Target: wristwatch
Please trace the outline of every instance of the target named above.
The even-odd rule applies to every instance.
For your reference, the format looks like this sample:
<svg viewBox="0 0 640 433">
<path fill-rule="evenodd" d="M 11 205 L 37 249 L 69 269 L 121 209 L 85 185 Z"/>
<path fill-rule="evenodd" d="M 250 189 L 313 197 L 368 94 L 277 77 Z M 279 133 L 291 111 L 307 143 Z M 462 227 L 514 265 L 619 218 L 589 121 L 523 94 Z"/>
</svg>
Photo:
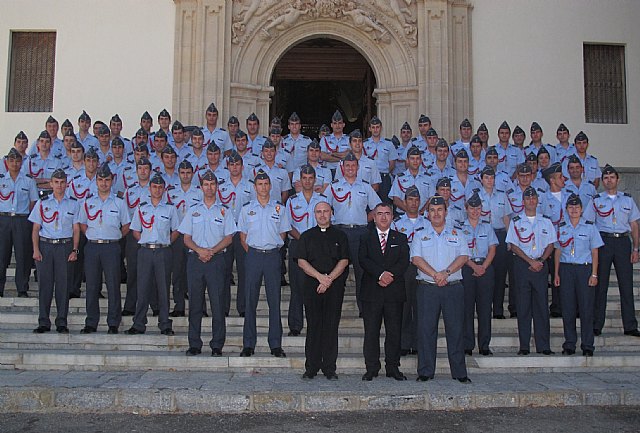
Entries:
<svg viewBox="0 0 640 433">
<path fill-rule="evenodd" d="M 79 254 L 80 250 L 79 252 L 79 249 L 72 249 L 72 253 L 73 251 L 74 253 Z"/>
<path fill-rule="evenodd" d="M 447 268 L 446 270 L 445 268 L 445 273 L 449 276 L 451 275 L 451 271 Z"/>
</svg>

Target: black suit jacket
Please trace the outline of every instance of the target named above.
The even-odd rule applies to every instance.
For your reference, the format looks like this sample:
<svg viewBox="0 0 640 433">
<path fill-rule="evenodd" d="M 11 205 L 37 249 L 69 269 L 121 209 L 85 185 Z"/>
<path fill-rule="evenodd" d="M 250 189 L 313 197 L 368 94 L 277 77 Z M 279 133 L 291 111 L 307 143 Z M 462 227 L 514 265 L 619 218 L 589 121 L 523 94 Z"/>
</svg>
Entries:
<svg viewBox="0 0 640 433">
<path fill-rule="evenodd" d="M 360 240 L 359 255 L 359 263 L 364 272 L 360 296 L 362 301 L 402 302 L 406 300 L 406 292 L 404 280 L 404 275 L 409 263 L 409 249 L 406 235 L 390 228 L 384 255 L 382 252 L 376 228 L 374 225 Z M 391 272 L 394 276 L 394 282 L 386 287 L 380 286 L 378 280 L 383 271 Z"/>
</svg>

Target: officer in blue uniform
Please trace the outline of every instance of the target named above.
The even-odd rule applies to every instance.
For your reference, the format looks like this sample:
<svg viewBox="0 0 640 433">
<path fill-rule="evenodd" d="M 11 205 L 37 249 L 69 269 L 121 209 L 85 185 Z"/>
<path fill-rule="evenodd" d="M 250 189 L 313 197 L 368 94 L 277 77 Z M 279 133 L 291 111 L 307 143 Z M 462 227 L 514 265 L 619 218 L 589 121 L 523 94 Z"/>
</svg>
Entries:
<svg viewBox="0 0 640 433">
<path fill-rule="evenodd" d="M 516 306 L 520 349 L 517 355 L 526 355 L 530 354 L 531 324 L 532 316 L 535 329 L 536 352 L 551 356 L 554 352 L 550 351 L 550 329 L 548 303 L 548 266 L 546 261 L 553 252 L 554 244 L 556 240 L 556 232 L 550 219 L 537 211 L 538 197 L 536 190 L 530 186 L 522 192 L 522 198 L 524 209 L 522 213 L 513 217 L 508 230 L 506 240 L 515 256 L 514 261 L 514 273 L 518 275 L 516 281 L 517 289 Z"/>
<path fill-rule="evenodd" d="M 176 207 L 163 201 L 163 196 L 165 192 L 165 181 L 160 173 L 156 173 L 149 182 L 149 201 L 142 201 L 134 212 L 130 229 L 141 247 L 138 251 L 137 288 L 137 302 L 133 325 L 126 333 L 132 335 L 145 333 L 146 327 L 149 302 L 152 297 L 152 291 L 156 292 L 158 303 L 158 325 L 162 335 L 174 335 L 172 328 L 172 322 L 169 318 L 169 307 L 168 290 L 170 282 L 172 264 L 171 243 L 180 235 L 177 230 L 179 222 Z"/>
<path fill-rule="evenodd" d="M 86 334 L 96 332 L 100 317 L 99 296 L 102 284 L 102 274 L 104 273 L 108 297 L 108 305 L 107 322 L 109 334 L 117 334 L 121 319 L 120 267 L 121 257 L 120 239 L 129 232 L 130 217 L 124 200 L 115 196 L 111 191 L 113 178 L 109 165 L 106 161 L 97 171 L 97 194 L 88 198 L 81 204 L 78 220 L 81 230 L 85 234 L 87 241 L 84 252 L 84 261 L 86 280 L 86 308 L 87 314 L 85 326 L 80 332 Z"/>
<path fill-rule="evenodd" d="M 378 193 L 381 200 L 390 203 L 389 194 L 391 187 L 392 179 L 392 175 L 397 157 L 397 151 L 392 141 L 381 136 L 382 128 L 382 122 L 377 116 L 373 116 L 369 123 L 369 131 L 373 135 L 363 143 L 364 154 L 375 161 L 378 170 L 381 178 L 381 182 Z"/>
<path fill-rule="evenodd" d="M 438 330 L 438 324 L 442 313 L 445 325 L 445 333 L 451 376 L 462 383 L 472 382 L 467 375 L 463 341 L 464 303 L 464 292 L 461 269 L 467 261 L 470 253 L 467 240 L 461 230 L 445 223 L 447 207 L 443 196 L 435 195 L 428 201 L 428 212 L 431 223 L 415 233 L 410 252 L 411 261 L 418 269 L 417 305 L 418 331 L 418 381 L 424 382 L 434 378 L 436 362 Z"/>
<path fill-rule="evenodd" d="M 201 178 L 201 189 L 203 193 L 203 200 L 193 204 L 189 207 L 179 228 L 184 237 L 184 246 L 189 249 L 187 261 L 188 286 L 190 303 L 189 314 L 189 348 L 186 352 L 187 357 L 200 354 L 203 343 L 201 337 L 201 327 L 205 289 L 208 291 L 210 306 L 212 313 L 212 337 L 210 341 L 212 356 L 221 356 L 226 336 L 224 301 L 225 260 L 223 254 L 231 243 L 236 228 L 232 212 L 217 200 L 217 178 L 211 170 L 207 170 Z"/>
<path fill-rule="evenodd" d="M 405 213 L 406 209 L 406 204 L 404 201 L 405 194 L 409 187 L 415 186 L 419 192 L 421 200 L 419 210 L 422 210 L 426 205 L 427 198 L 434 194 L 435 187 L 430 176 L 421 171 L 422 159 L 420 148 L 412 145 L 407 152 L 406 164 L 407 170 L 399 174 L 394 180 L 389 195 L 393 202 L 396 208 L 396 212 L 401 215 Z"/>
<path fill-rule="evenodd" d="M 10 263 L 12 248 L 15 253 L 15 281 L 18 297 L 28 297 L 28 285 L 32 262 L 31 225 L 28 219 L 29 214 L 38 198 L 38 191 L 34 180 L 30 177 L 21 172 L 23 157 L 16 148 L 11 148 L 4 161 L 7 167 L 7 171 L 0 175 L 0 297 L 3 296 L 6 279 L 6 270 Z"/>
<path fill-rule="evenodd" d="M 576 305 L 580 311 L 581 347 L 584 356 L 593 356 L 594 346 L 593 319 L 595 292 L 598 281 L 597 271 L 598 267 L 598 250 L 603 244 L 601 237 L 593 221 L 586 221 L 582 216 L 583 209 L 580 197 L 571 193 L 566 202 L 567 217 L 558 226 L 558 238 L 554 255 L 555 265 L 554 284 L 560 287 L 562 294 L 561 298 L 565 341 L 563 345 L 562 355 L 571 355 L 575 353 L 577 339 L 576 326 Z"/>
<path fill-rule="evenodd" d="M 51 327 L 50 314 L 51 302 L 55 292 L 57 314 L 55 322 L 57 333 L 69 333 L 67 326 L 68 300 L 67 285 L 69 269 L 69 263 L 77 260 L 80 229 L 77 220 L 79 209 L 77 200 L 65 197 L 67 182 L 66 173 L 61 169 L 56 169 L 51 175 L 52 194 L 36 203 L 29 216 L 29 220 L 33 223 L 32 235 L 33 247 L 33 256 L 39 276 L 39 310 L 38 327 L 34 329 L 33 333 L 40 333 L 49 332 Z"/>
<path fill-rule="evenodd" d="M 494 147 L 498 155 L 498 166 L 493 168 L 499 171 L 505 171 L 509 177 L 513 176 L 518 165 L 524 162 L 524 154 L 522 150 L 510 143 L 511 131 L 509 124 L 504 120 L 498 129 L 498 137 L 499 141 Z"/>
<path fill-rule="evenodd" d="M 331 127 L 333 132 L 320 138 L 320 144 L 322 148 L 322 158 L 325 167 L 330 169 L 335 180 L 336 170 L 340 162 L 350 150 L 349 136 L 343 133 L 345 124 L 343 117 L 339 110 L 336 110 L 331 119 Z"/>
<path fill-rule="evenodd" d="M 255 178 L 254 185 L 256 192 L 256 198 L 243 206 L 239 217 L 238 228 L 241 234 L 241 242 L 247 254 L 244 260 L 252 265 L 246 267 L 245 302 L 246 306 L 243 330 L 243 348 L 240 356 L 248 357 L 254 354 L 257 337 L 256 332 L 256 312 L 262 280 L 264 278 L 266 295 L 269 306 L 269 321 L 268 342 L 272 355 L 276 357 L 287 357 L 282 348 L 282 328 L 280 312 L 281 292 L 280 278 L 281 274 L 281 259 L 279 250 L 283 245 L 286 234 L 291 228 L 288 215 L 283 204 L 270 198 L 271 181 L 268 175 L 260 169 Z"/>
<path fill-rule="evenodd" d="M 495 278 L 493 265 L 498 240 L 489 220 L 482 218 L 482 208 L 483 204 L 477 191 L 471 195 L 466 203 L 467 219 L 461 228 L 467 240 L 470 253 L 469 258 L 462 270 L 464 293 L 465 314 L 464 319 L 464 349 L 466 355 L 471 355 L 475 345 L 474 338 L 474 318 L 477 313 L 478 329 L 477 337 L 479 353 L 484 356 L 493 355 L 489 347 L 491 339 L 491 311 Z"/>
<path fill-rule="evenodd" d="M 596 336 L 601 334 L 605 319 L 609 279 L 612 263 L 615 268 L 618 279 L 622 320 L 625 335 L 640 337 L 635 311 L 633 288 L 633 264 L 639 262 L 640 244 L 638 222 L 640 215 L 637 205 L 629 194 L 618 191 L 619 174 L 614 168 L 607 164 L 602 172 L 602 182 L 605 190 L 595 197 L 593 206 L 596 213 L 595 222 L 604 242 L 604 246 L 600 248 L 599 255 L 598 277 L 599 283 L 596 293 L 594 325 L 593 329 Z"/>
</svg>

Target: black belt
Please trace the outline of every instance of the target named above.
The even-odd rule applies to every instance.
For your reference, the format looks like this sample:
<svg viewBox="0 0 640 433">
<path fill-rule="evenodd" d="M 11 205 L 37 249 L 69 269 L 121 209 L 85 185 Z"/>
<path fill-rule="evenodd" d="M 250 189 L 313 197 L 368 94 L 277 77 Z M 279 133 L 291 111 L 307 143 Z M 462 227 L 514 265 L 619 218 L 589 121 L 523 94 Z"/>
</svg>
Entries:
<svg viewBox="0 0 640 433">
<path fill-rule="evenodd" d="M 270 253 L 278 252 L 280 249 L 281 248 L 265 249 L 260 249 L 252 247 L 249 247 L 249 249 L 259 253 L 267 254 Z"/>
<path fill-rule="evenodd" d="M 214 254 L 214 256 L 217 256 L 226 253 L 227 249 L 226 248 Z M 199 254 L 192 250 L 189 250 L 188 253 L 193 255 L 198 256 L 198 255 Z"/>
<path fill-rule="evenodd" d="M 13 212 L 0 212 L 0 216 L 13 217 L 28 217 L 28 214 L 20 214 Z"/>
<path fill-rule="evenodd" d="M 628 233 L 630 232 L 618 233 L 600 232 L 601 237 L 612 238 L 621 238 L 626 237 L 630 234 Z"/>
<path fill-rule="evenodd" d="M 486 259 L 487 258 L 471 258 L 473 259 L 469 259 L 474 263 L 480 265 L 482 265 Z"/>
<path fill-rule="evenodd" d="M 593 264 L 591 263 L 574 263 L 560 262 L 561 265 L 566 266 L 578 266 L 582 267 L 586 266 L 590 266 Z"/>
<path fill-rule="evenodd" d="M 336 224 L 336 227 L 342 228 L 346 228 L 350 229 L 355 228 L 362 228 L 367 227 L 367 225 L 347 224 Z"/>
<path fill-rule="evenodd" d="M 170 247 L 166 244 L 154 243 L 144 243 L 139 245 L 141 246 L 141 247 L 149 249 L 158 249 Z"/>
<path fill-rule="evenodd" d="M 72 238 L 68 238 L 52 239 L 43 237 L 39 237 L 39 241 L 51 244 L 64 244 L 68 243 L 72 241 Z"/>
<path fill-rule="evenodd" d="M 97 244 L 106 244 L 117 243 L 121 240 L 99 239 L 94 240 L 88 239 L 89 244 L 90 243 Z"/>
<path fill-rule="evenodd" d="M 433 286 L 442 287 L 451 286 L 459 284 L 461 284 L 461 280 L 459 280 L 451 281 L 447 282 L 445 286 L 438 286 L 438 284 L 434 282 L 431 282 L 423 280 L 419 280 L 420 282 L 421 283 L 429 286 Z"/>
</svg>

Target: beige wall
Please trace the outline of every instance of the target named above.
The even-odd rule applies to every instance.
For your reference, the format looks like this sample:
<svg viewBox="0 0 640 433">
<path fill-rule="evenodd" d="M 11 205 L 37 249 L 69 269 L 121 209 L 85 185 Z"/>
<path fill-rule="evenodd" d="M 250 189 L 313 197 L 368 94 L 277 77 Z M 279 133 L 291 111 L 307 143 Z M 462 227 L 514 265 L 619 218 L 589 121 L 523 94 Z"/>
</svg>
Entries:
<svg viewBox="0 0 640 433">
<path fill-rule="evenodd" d="M 123 120 L 124 127 L 123 134 L 130 137 L 138 129 L 140 116 L 144 110 L 149 110 L 155 120 L 163 108 L 171 109 L 173 76 L 175 5 L 171 0 L 1 0 L 0 27 L 0 111 L 0 151 L 4 154 L 11 145 L 17 132 L 23 129 L 32 141 L 42 129 L 49 113 L 6 113 L 8 62 L 11 30 L 57 30 L 56 67 L 53 115 L 61 122 L 68 117 L 75 125 L 83 108 L 96 120 L 108 121 L 116 111 Z"/>
<path fill-rule="evenodd" d="M 605 162 L 620 166 L 640 166 L 640 27 L 637 21 L 640 16 L 640 0 L 474 0 L 472 15 L 474 124 L 485 122 L 490 130 L 492 141 L 496 140 L 498 126 L 504 118 L 513 126 L 520 124 L 528 132 L 531 121 L 538 120 L 545 132 L 544 140 L 555 144 L 555 131 L 560 121 L 567 125 L 573 136 L 582 129 L 590 138 L 591 150 L 599 159 L 602 166 Z M 585 124 L 584 106 L 582 46 L 584 42 L 609 43 L 621 43 L 626 45 L 627 94 L 629 125 Z"/>
</svg>

